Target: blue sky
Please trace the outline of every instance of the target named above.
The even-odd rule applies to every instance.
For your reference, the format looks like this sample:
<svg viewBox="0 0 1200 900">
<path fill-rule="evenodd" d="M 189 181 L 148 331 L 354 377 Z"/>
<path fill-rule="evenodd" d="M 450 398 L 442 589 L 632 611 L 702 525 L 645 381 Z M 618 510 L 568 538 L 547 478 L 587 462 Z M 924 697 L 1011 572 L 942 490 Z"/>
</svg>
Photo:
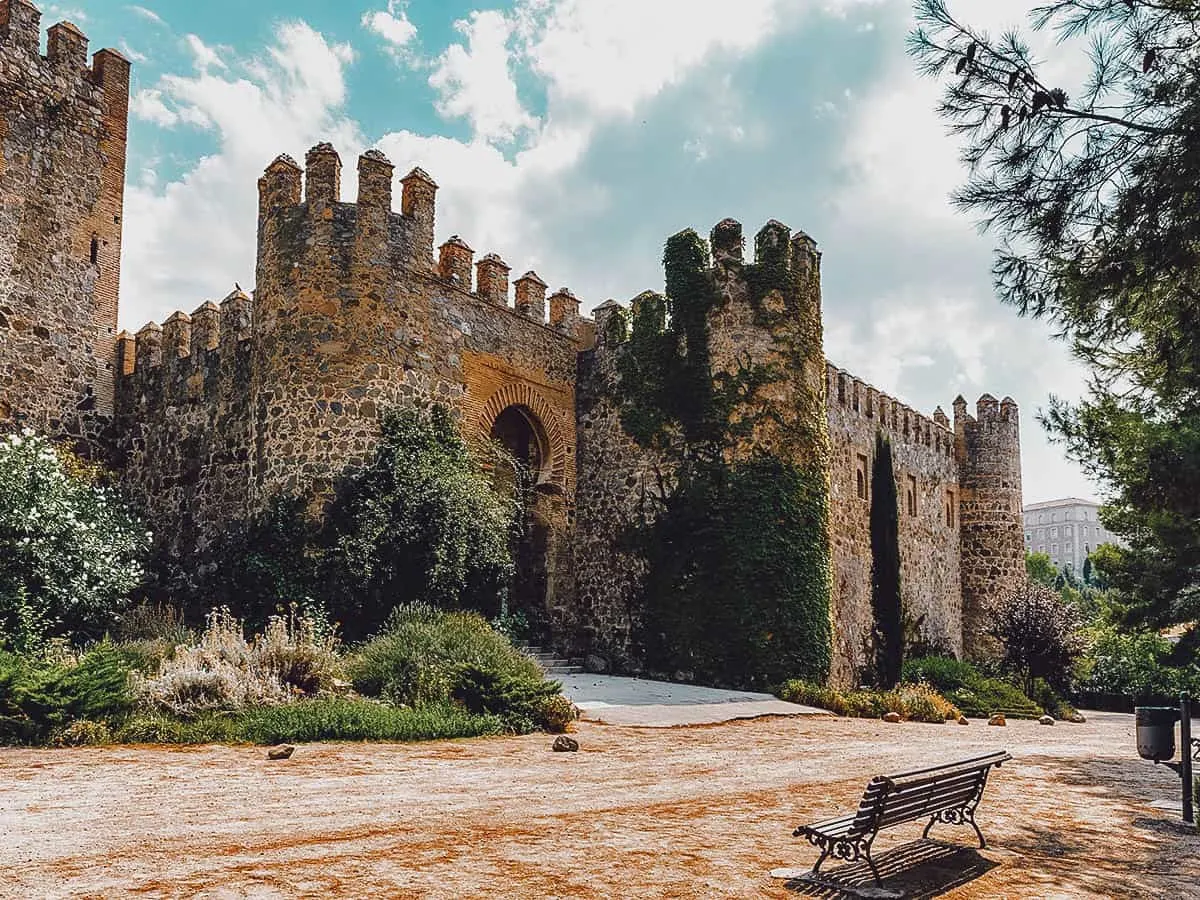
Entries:
<svg viewBox="0 0 1200 900">
<path fill-rule="evenodd" d="M 121 321 L 129 329 L 253 284 L 256 178 L 280 151 L 298 158 L 316 141 L 332 140 L 347 163 L 344 192 L 353 197 L 353 159 L 368 146 L 383 149 L 402 173 L 419 164 L 439 181 L 438 240 L 460 233 L 479 253 L 498 251 L 518 273 L 534 267 L 553 289 L 566 284 L 590 307 L 661 285 L 660 250 L 666 236 L 691 225 L 703 233 L 726 215 L 742 221 L 750 235 L 771 217 L 814 236 L 823 252 L 826 347 L 830 359 L 925 412 L 963 396 L 1012 395 L 1021 406 L 1026 502 L 1097 492 L 1048 441 L 1034 417 L 1052 393 L 1072 398 L 1081 391 L 1082 375 L 1043 323 L 1022 320 L 995 300 L 989 276 L 992 240 L 950 207 L 946 196 L 964 177 L 955 144 L 935 117 L 936 86 L 918 80 L 903 45 L 912 20 L 910 0 L 520 0 L 485 5 L 457 0 L 141 0 L 71 0 L 43 6 L 45 23 L 70 18 L 99 46 L 116 46 L 134 62 Z M 996 29 L 1025 20 L 1031 2 L 959 0 L 950 7 Z M 1069 54 L 1058 54 L 1061 79 L 1079 78 Z"/>
</svg>

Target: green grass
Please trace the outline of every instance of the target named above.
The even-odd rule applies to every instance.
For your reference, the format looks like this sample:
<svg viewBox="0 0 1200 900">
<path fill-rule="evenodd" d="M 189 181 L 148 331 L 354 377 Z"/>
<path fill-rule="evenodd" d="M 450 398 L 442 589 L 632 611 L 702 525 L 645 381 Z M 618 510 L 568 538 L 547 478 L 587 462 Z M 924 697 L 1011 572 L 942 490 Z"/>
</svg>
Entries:
<svg viewBox="0 0 1200 900">
<path fill-rule="evenodd" d="M 121 743 L 200 744 L 207 743 L 247 743 L 263 745 L 323 741 L 385 741 L 408 742 L 500 734 L 506 729 L 499 717 L 473 714 L 449 703 L 416 708 L 399 708 L 371 701 L 340 699 L 318 699 L 277 706 L 248 708 L 235 713 L 207 713 L 188 719 L 157 713 L 132 715 L 114 731 L 114 739 Z"/>
<path fill-rule="evenodd" d="M 330 740 L 353 741 L 395 741 L 404 742 L 500 734 L 504 731 L 504 723 L 496 716 L 472 714 L 452 704 L 439 704 L 416 708 L 399 708 L 373 702 L 337 699 L 305 701 L 289 705 L 248 709 L 238 715 L 238 724 L 243 740 L 258 744 Z"/>
</svg>

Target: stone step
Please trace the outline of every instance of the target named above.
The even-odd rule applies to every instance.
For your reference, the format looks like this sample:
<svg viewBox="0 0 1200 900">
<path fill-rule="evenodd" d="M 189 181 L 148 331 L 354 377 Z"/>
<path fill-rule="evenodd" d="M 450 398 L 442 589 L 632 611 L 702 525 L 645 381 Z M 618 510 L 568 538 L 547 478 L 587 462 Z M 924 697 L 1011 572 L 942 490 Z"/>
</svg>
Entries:
<svg viewBox="0 0 1200 900">
<path fill-rule="evenodd" d="M 583 670 L 582 666 L 568 665 L 546 668 L 546 675 L 551 677 L 581 674 Z"/>
</svg>

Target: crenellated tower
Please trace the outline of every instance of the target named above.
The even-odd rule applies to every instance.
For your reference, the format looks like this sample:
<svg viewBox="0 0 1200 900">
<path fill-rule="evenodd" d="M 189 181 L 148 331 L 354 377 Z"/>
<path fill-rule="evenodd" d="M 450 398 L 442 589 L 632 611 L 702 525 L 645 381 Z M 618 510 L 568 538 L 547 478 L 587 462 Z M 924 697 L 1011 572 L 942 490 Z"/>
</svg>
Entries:
<svg viewBox="0 0 1200 900">
<path fill-rule="evenodd" d="M 1018 406 L 1009 396 L 999 402 L 988 393 L 978 400 L 974 417 L 968 413 L 966 400 L 960 396 L 954 401 L 954 424 L 960 487 L 960 559 L 963 605 L 963 647 L 969 658 L 983 658 L 992 654 L 996 643 L 985 634 L 992 604 L 1001 593 L 1022 587 L 1026 581 L 1022 507 L 1022 488 Z"/>
<path fill-rule="evenodd" d="M 0 0 L 0 131 L 4 145 L 0 179 L 0 419 L 72 439 L 91 450 L 113 407 L 130 64 L 115 50 L 100 50 L 88 61 L 88 39 L 68 21 L 49 28 L 46 55 L 41 55 L 40 11 L 27 0 Z"/>
<path fill-rule="evenodd" d="M 368 151 L 359 158 L 357 203 L 343 202 L 341 195 L 342 160 L 330 144 L 318 144 L 307 153 L 303 171 L 290 157 L 279 156 L 260 178 L 257 275 L 253 320 L 254 484 L 261 500 L 276 493 L 323 492 L 346 466 L 366 459 L 377 439 L 379 413 L 390 406 L 436 397 L 451 404 L 458 399 L 457 380 L 434 370 L 449 364 L 422 351 L 438 330 L 424 285 L 433 275 L 433 236 L 436 183 L 418 167 L 402 179 L 401 212 L 393 211 L 393 166 L 379 151 Z"/>
</svg>

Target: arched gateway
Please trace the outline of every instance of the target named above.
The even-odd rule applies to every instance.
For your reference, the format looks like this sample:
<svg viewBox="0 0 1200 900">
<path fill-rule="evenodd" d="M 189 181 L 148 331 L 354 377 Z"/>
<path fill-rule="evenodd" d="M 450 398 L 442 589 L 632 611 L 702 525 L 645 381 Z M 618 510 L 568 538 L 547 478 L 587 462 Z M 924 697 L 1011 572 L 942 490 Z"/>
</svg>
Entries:
<svg viewBox="0 0 1200 900">
<path fill-rule="evenodd" d="M 503 491 L 522 491 L 525 514 L 521 527 L 511 540 L 516 571 L 509 597 L 509 611 L 522 613 L 531 625 L 531 639 L 547 638 L 556 579 L 557 559 L 568 541 L 568 518 L 564 484 L 569 449 L 551 405 L 527 384 L 510 384 L 497 391 L 484 406 L 480 418 L 478 431 L 507 452 L 517 465 L 497 464 L 493 469 L 497 485 Z"/>
</svg>

